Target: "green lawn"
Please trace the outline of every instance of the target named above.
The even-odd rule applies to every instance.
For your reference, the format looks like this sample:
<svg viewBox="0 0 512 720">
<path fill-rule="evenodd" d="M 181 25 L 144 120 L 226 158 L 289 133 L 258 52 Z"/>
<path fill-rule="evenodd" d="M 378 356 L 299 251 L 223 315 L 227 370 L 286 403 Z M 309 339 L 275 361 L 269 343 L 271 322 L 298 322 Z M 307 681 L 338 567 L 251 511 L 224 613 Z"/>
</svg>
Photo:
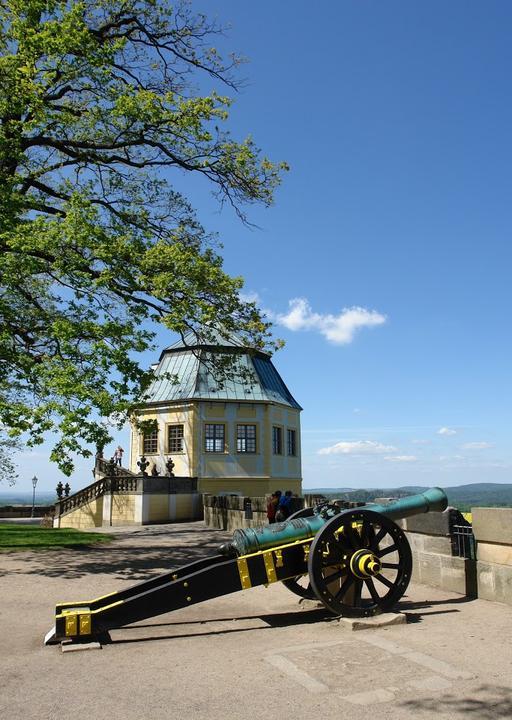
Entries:
<svg viewBox="0 0 512 720">
<path fill-rule="evenodd" d="M 41 549 L 57 547 L 88 545 L 107 542 L 113 539 L 112 535 L 97 533 L 89 533 L 73 529 L 60 529 L 44 528 L 36 526 L 0 523 L 0 551 L 11 549 Z"/>
</svg>

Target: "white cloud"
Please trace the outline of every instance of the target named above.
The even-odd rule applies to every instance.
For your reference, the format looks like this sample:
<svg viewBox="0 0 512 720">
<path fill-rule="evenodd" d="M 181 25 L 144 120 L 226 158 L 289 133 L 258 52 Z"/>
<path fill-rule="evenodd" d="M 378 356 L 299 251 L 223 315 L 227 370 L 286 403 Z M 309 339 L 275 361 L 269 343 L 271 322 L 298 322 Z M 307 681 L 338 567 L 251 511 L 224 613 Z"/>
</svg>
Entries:
<svg viewBox="0 0 512 720">
<path fill-rule="evenodd" d="M 494 444 L 488 442 L 483 441 L 479 442 L 470 442 L 465 444 L 461 446 L 463 450 L 464 449 L 486 449 L 494 447 Z"/>
<path fill-rule="evenodd" d="M 395 456 L 386 456 L 383 458 L 385 461 L 396 462 L 415 462 L 417 461 L 417 457 L 413 455 L 397 455 Z"/>
<path fill-rule="evenodd" d="M 448 436 L 456 435 L 457 431 L 453 429 L 446 427 L 441 427 L 437 432 L 437 434 Z"/>
<path fill-rule="evenodd" d="M 394 452 L 398 449 L 392 446 L 387 446 L 378 442 L 367 440 L 359 440 L 357 441 L 341 441 L 332 446 L 326 447 L 319 450 L 318 454 L 322 455 L 339 454 L 363 455 L 372 454 L 380 454 Z"/>
<path fill-rule="evenodd" d="M 319 332 L 330 342 L 334 344 L 348 344 L 352 342 L 355 332 L 360 328 L 380 325 L 386 322 L 387 317 L 375 311 L 356 306 L 349 308 L 345 308 L 337 315 L 328 314 L 324 315 L 313 312 L 307 298 L 295 298 L 289 301 L 289 312 L 285 314 L 279 314 L 275 316 L 277 322 L 292 331 L 307 330 L 313 330 Z"/>
</svg>

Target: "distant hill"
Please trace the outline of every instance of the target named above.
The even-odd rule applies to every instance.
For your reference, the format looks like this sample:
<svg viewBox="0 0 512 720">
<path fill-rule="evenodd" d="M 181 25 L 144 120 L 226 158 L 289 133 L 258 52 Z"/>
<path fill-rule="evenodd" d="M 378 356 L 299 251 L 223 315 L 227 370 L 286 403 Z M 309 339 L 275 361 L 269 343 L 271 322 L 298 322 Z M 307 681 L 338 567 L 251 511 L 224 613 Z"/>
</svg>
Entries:
<svg viewBox="0 0 512 720">
<path fill-rule="evenodd" d="M 472 507 L 512 506 L 512 484 L 488 483 L 477 483 L 453 487 L 443 488 L 448 496 L 449 504 L 462 510 L 468 510 Z M 393 488 L 374 488 L 366 489 L 325 487 L 309 489 L 305 488 L 303 492 L 351 501 L 358 501 L 371 502 L 377 497 L 402 497 L 423 492 L 429 488 L 425 486 L 402 486 Z M 28 491 L 17 491 L 14 489 L 0 493 L 0 505 L 32 505 L 32 493 Z M 36 505 L 51 505 L 57 500 L 55 492 L 36 492 Z"/>
<path fill-rule="evenodd" d="M 386 496 L 392 491 L 396 493 L 409 494 L 419 493 L 427 490 L 429 486 L 405 486 L 397 488 L 377 488 L 361 489 L 344 487 L 346 488 L 339 488 L 327 487 L 310 489 L 304 488 L 303 493 L 320 494 L 327 494 L 331 495 L 347 493 L 366 492 L 379 496 Z"/>
<path fill-rule="evenodd" d="M 450 504 L 458 507 L 461 504 L 468 506 L 508 506 L 512 505 L 512 484 L 486 483 L 479 483 L 455 487 L 445 488 Z"/>
<path fill-rule="evenodd" d="M 487 507 L 500 506 L 512 506 L 512 484 L 488 483 L 477 483 L 444 488 L 450 505 L 464 510 L 479 506 Z M 304 489 L 303 493 L 321 494 L 331 498 L 335 497 L 343 500 L 371 502 L 377 497 L 402 497 L 423 492 L 429 488 L 425 486 L 403 486 L 396 488 L 351 489 L 347 488 L 326 488 Z"/>
<path fill-rule="evenodd" d="M 0 505 L 32 505 L 32 492 L 19 491 L 11 490 L 13 491 L 0 492 Z M 52 505 L 56 502 L 57 498 L 55 491 L 51 492 L 42 491 L 36 493 L 35 499 L 36 505 Z"/>
</svg>

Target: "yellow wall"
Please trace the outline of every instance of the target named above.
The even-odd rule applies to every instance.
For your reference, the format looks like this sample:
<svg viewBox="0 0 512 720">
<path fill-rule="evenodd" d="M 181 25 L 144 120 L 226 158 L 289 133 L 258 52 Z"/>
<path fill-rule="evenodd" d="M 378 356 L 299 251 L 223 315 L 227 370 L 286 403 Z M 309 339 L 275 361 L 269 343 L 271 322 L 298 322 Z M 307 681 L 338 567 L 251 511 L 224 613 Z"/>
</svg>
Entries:
<svg viewBox="0 0 512 720">
<path fill-rule="evenodd" d="M 154 453 L 146 453 L 146 458 L 149 463 L 148 472 L 150 472 L 153 464 L 155 464 L 160 474 L 167 474 L 165 464 L 170 456 L 175 464 L 173 472 L 176 476 L 187 477 L 194 476 L 192 469 L 192 457 L 194 442 L 193 406 L 189 403 L 165 408 L 149 409 L 138 413 L 140 420 L 156 420 L 158 425 L 158 451 Z M 167 441 L 167 426 L 177 424 L 183 425 L 184 437 L 183 441 L 184 449 L 182 453 L 168 452 Z M 140 472 L 137 463 L 143 453 L 142 435 L 132 426 L 131 439 L 131 447 L 130 470 L 136 473 Z"/>
<path fill-rule="evenodd" d="M 103 497 L 99 497 L 91 501 L 82 507 L 72 511 L 61 517 L 58 527 L 67 528 L 84 529 L 96 527 L 101 527 L 102 523 L 103 509 Z"/>
<path fill-rule="evenodd" d="M 146 496 L 147 508 L 146 523 L 170 522 L 179 521 L 189 521 L 202 518 L 202 499 L 200 495 L 188 493 L 186 494 L 151 494 Z"/>
<path fill-rule="evenodd" d="M 273 492 L 279 489 L 283 492 L 290 490 L 297 495 L 301 495 L 301 479 L 279 478 L 201 478 L 198 483 L 198 491 L 201 493 L 208 493 L 213 495 L 222 494 L 236 494 L 254 497 L 260 497 Z"/>
<path fill-rule="evenodd" d="M 147 522 L 163 522 L 169 519 L 169 494 L 148 494 L 145 499 L 148 504 Z"/>
<path fill-rule="evenodd" d="M 204 453 L 204 472 L 203 477 L 214 477 L 221 478 L 231 475 L 235 475 L 243 480 L 253 477 L 261 477 L 264 473 L 264 468 L 259 457 L 249 454 L 237 456 L 235 465 L 236 469 L 236 474 L 233 466 L 230 473 L 227 467 L 226 454 L 208 453 Z"/>
<path fill-rule="evenodd" d="M 178 520 L 188 520 L 192 518 L 202 517 L 202 499 L 199 495 L 185 494 L 177 494 L 174 496 L 175 500 L 175 506 L 170 510 L 174 510 L 174 514 L 173 519 Z"/>
<path fill-rule="evenodd" d="M 209 403 L 205 403 L 204 408 L 204 414 L 206 418 L 211 419 L 224 419 L 226 414 L 226 403 L 211 402 Z"/>
<path fill-rule="evenodd" d="M 141 419 L 157 419 L 159 431 L 159 441 L 158 454 L 145 454 L 152 467 L 153 461 L 161 474 L 166 474 L 165 463 L 170 456 L 175 464 L 174 475 L 184 477 L 198 477 L 199 492 L 234 492 L 246 495 L 290 489 L 297 494 L 301 494 L 301 458 L 300 413 L 297 409 L 262 402 L 196 401 L 158 408 L 148 408 L 140 413 Z M 204 425 L 208 422 L 225 424 L 226 443 L 225 452 L 209 453 L 204 452 Z M 239 453 L 236 448 L 236 426 L 248 422 L 256 425 L 256 453 Z M 184 453 L 167 453 L 167 428 L 169 424 L 184 424 Z M 142 453 L 141 436 L 136 432 L 132 432 L 132 447 L 131 470 L 138 473 L 137 461 Z M 272 451 L 272 425 L 279 425 L 282 429 L 282 455 L 274 455 Z M 296 431 L 296 456 L 287 455 L 287 428 Z M 156 518 L 164 512 L 155 506 Z"/>
<path fill-rule="evenodd" d="M 249 419 L 256 418 L 256 408 L 252 405 L 240 405 L 237 409 L 237 418 L 245 418 Z"/>
<path fill-rule="evenodd" d="M 190 521 L 202 519 L 202 497 L 199 493 L 173 494 L 158 494 L 148 493 L 144 496 L 128 494 L 114 495 L 112 509 L 112 526 L 127 526 L 142 523 L 141 518 L 136 516 L 137 507 L 141 508 L 141 502 L 145 505 L 144 524 L 159 523 L 165 523 L 177 521 Z M 67 513 L 60 518 L 60 526 L 56 520 L 56 527 L 84 529 L 103 526 L 110 527 L 110 521 L 109 505 L 104 506 L 103 497 L 99 497 L 81 508 Z M 105 518 L 102 517 L 105 508 Z M 109 494 L 106 502 L 110 501 Z"/>
<path fill-rule="evenodd" d="M 119 526 L 135 524 L 135 504 L 136 496 L 133 494 L 123 494 L 121 495 L 113 494 L 112 517 L 112 526 Z"/>
</svg>

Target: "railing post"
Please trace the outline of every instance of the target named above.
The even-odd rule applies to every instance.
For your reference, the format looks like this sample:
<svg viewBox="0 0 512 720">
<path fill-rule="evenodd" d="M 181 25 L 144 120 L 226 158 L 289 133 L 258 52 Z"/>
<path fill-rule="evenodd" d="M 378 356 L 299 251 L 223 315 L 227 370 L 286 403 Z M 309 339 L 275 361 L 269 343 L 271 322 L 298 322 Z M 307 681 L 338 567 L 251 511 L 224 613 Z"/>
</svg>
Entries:
<svg viewBox="0 0 512 720">
<path fill-rule="evenodd" d="M 53 516 L 57 518 L 58 523 L 57 527 L 60 528 L 61 520 L 61 504 L 59 500 L 58 499 L 54 506 L 55 510 L 55 515 Z"/>
<path fill-rule="evenodd" d="M 112 526 L 113 516 L 114 487 L 115 485 L 115 465 L 113 460 L 110 460 L 107 464 L 107 474 L 109 479 L 110 491 L 110 503 L 109 522 L 109 526 Z"/>
</svg>

